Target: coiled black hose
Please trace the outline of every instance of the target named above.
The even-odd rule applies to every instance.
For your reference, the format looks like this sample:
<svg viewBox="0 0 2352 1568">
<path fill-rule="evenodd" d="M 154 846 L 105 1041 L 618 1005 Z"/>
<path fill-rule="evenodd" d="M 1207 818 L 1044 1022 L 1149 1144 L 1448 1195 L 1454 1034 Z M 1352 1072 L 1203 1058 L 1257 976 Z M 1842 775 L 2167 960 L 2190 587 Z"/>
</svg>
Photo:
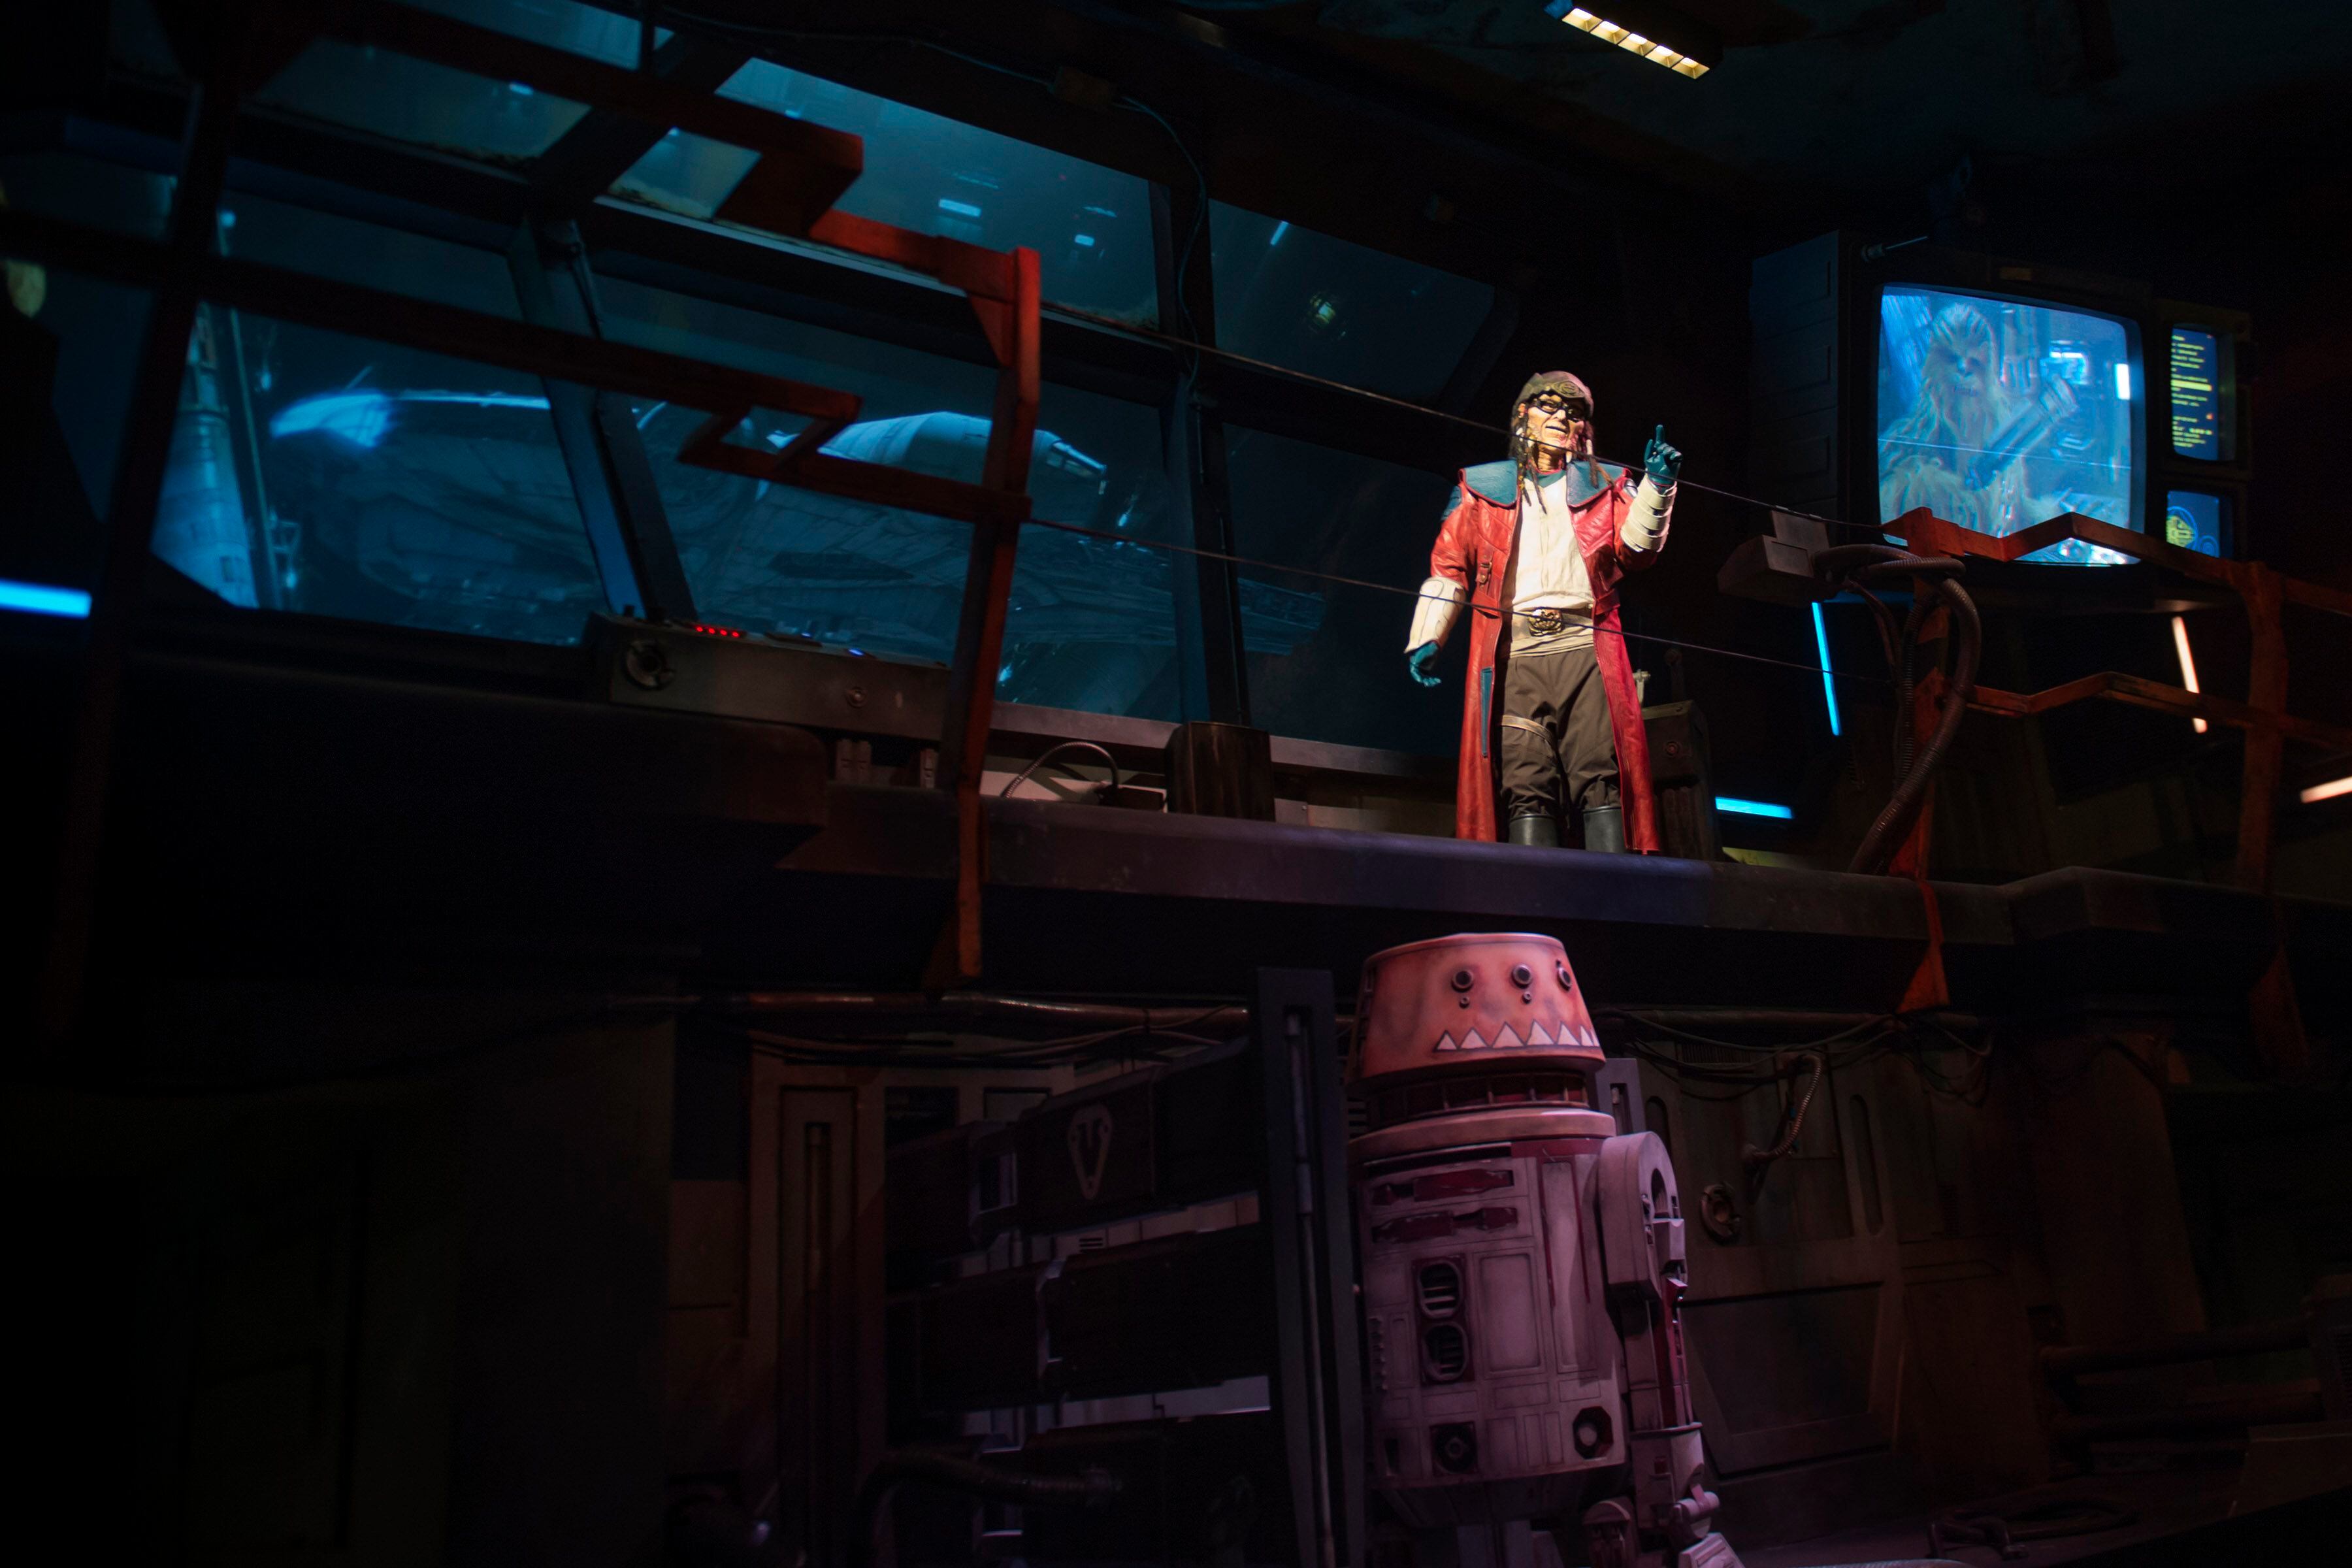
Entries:
<svg viewBox="0 0 2352 1568">
<path fill-rule="evenodd" d="M 1863 588 L 1869 580 L 1908 575 L 1921 585 L 1891 654 L 1896 680 L 1895 736 L 1895 782 L 1887 803 L 1865 834 L 1848 867 L 1852 872 L 1879 872 L 1908 833 L 1927 798 L 1927 791 L 1950 747 L 1975 687 L 1983 646 L 1980 617 L 1972 599 L 1955 579 L 1963 569 L 1961 562 L 1948 557 L 1923 557 L 1890 545 L 1850 544 L 1817 552 L 1813 559 L 1815 576 L 1825 583 Z M 1916 647 L 1928 618 L 1929 594 L 1951 613 L 1955 652 L 1952 677 L 1935 731 L 1914 755 L 1909 709 L 1916 679 Z"/>
</svg>

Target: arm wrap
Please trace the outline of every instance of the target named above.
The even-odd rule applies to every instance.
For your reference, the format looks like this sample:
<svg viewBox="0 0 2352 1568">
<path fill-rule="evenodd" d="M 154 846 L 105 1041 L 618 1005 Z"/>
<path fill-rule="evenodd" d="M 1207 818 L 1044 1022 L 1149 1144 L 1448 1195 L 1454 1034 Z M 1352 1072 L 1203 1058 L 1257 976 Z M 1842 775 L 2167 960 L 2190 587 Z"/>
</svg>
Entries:
<svg viewBox="0 0 2352 1568">
<path fill-rule="evenodd" d="M 1620 531 L 1622 546 L 1630 552 L 1645 554 L 1662 547 L 1671 517 L 1674 497 L 1672 489 L 1662 491 L 1645 475 Z"/>
<path fill-rule="evenodd" d="M 1444 645 L 1457 619 L 1465 595 L 1462 585 L 1445 577 L 1431 577 L 1422 585 L 1405 649 L 1409 652 L 1430 641 Z"/>
</svg>

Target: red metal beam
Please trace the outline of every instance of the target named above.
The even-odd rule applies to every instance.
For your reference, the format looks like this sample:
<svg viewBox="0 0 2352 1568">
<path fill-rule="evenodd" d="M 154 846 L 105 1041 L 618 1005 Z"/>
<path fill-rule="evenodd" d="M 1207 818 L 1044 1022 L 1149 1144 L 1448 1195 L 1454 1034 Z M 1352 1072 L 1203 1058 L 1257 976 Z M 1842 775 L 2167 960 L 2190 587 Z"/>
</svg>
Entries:
<svg viewBox="0 0 2352 1568">
<path fill-rule="evenodd" d="M 960 620 L 942 751 L 945 775 L 951 783 L 957 806 L 958 883 L 951 933 L 941 944 L 942 960 L 952 954 L 951 973 L 934 976 L 968 985 L 982 974 L 982 896 L 986 876 L 984 808 L 979 793 L 992 717 L 995 679 L 1002 653 L 1032 454 L 1041 385 L 1039 345 L 1040 261 L 1034 250 L 1013 251 L 1013 299 L 1001 303 L 975 300 L 1002 360 L 991 437 L 983 469 L 983 487 L 1023 502 L 1021 516 L 1002 516 L 981 522 L 974 530 Z"/>
<path fill-rule="evenodd" d="M 2247 613 L 2252 652 L 2246 702 L 2241 703 L 2116 672 L 2103 672 L 2029 695 L 1979 688 L 1970 705 L 1986 710 L 2019 716 L 2042 712 L 2091 698 L 2101 698 L 2231 725 L 2245 732 L 2234 879 L 2249 891 L 2267 891 L 2272 873 L 2276 808 L 2284 741 L 2291 738 L 2334 749 L 2352 749 L 2352 730 L 2298 718 L 2285 710 L 2289 670 L 2281 613 L 2287 603 L 2352 616 L 2352 593 L 2285 578 L 2260 562 L 2228 562 L 2200 554 L 2073 512 L 1998 537 L 1965 529 L 1917 508 L 1895 519 L 1886 529 L 1921 553 L 2013 562 L 2064 539 L 2081 540 L 2197 580 L 2226 585 L 2238 593 Z M 2247 999 L 2258 1049 L 2275 1070 L 2294 1073 L 2309 1063 L 2309 1047 L 2283 942 Z"/>
</svg>

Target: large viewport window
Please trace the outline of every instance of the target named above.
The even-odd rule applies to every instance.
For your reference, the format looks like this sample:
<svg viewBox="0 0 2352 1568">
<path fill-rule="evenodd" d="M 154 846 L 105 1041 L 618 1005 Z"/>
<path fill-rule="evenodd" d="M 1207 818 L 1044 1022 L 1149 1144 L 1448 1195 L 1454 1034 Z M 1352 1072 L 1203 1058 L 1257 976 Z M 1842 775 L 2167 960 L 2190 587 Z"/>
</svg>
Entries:
<svg viewBox="0 0 2352 1568">
<path fill-rule="evenodd" d="M 1461 410 L 1511 315 L 1493 285 L 1211 200 L 1199 226 L 1157 224 L 1150 182 L 758 57 L 735 66 L 717 94 L 864 137 L 866 170 L 838 202 L 845 212 L 991 247 L 1038 250 L 1050 328 L 1031 486 L 1035 521 L 1024 531 L 996 686 L 1001 700 L 1154 720 L 1232 719 L 1305 740 L 1441 755 L 1452 751 L 1458 703 L 1389 676 L 1458 456 L 1459 435 L 1436 420 L 1367 442 L 1351 390 Z M 153 551 L 169 577 L 225 605 L 552 645 L 576 642 L 593 611 L 635 612 L 658 580 L 701 623 L 902 660 L 951 658 L 971 536 L 962 521 L 843 500 L 678 461 L 698 411 L 624 396 L 593 426 L 535 376 L 207 302 L 193 336 Z M 861 417 L 827 445 L 834 454 L 961 479 L 979 477 L 996 369 L 975 327 L 966 342 L 933 301 L 893 300 L 887 268 L 717 219 L 754 154 L 682 132 L 615 141 L 611 116 L 517 82 L 329 41 L 310 45 L 255 89 L 250 167 L 268 173 L 278 149 L 355 148 L 349 181 L 233 177 L 216 243 L 228 254 L 406 295 L 844 388 L 863 399 Z M 638 17 L 575 0 L 404 0 L 419 8 L 625 68 L 639 63 Z M 47 151 L 8 166 L 31 203 L 157 233 L 166 182 L 109 162 L 97 181 Z M 451 172 L 470 162 L 520 184 L 626 147 L 596 207 L 549 214 L 535 240 L 485 208 L 490 184 L 447 205 Z M 143 0 L 125 0 L 114 15 L 115 63 L 151 93 L 186 80 Z M 1219 373 L 1157 339 L 1197 326 L 1219 351 L 1278 369 L 1240 372 L 1210 400 L 1192 394 Z M 626 487 L 598 463 L 590 436 L 635 448 L 651 486 Z M 91 492 L 102 504 L 116 420 L 85 420 Z M 800 425 L 761 411 L 730 438 L 773 448 Z M 1186 279 L 1208 282 L 1215 320 L 1191 322 L 1173 299 Z M 668 54 L 751 46 L 657 28 L 651 42 Z M 52 318 L 104 308 L 60 276 Z M 1265 563 L 1221 571 L 1190 552 L 1230 550 Z"/>
<path fill-rule="evenodd" d="M 1949 521 L 1992 536 L 2004 536 L 2063 513 L 2074 512 L 2136 531 L 2141 527 L 2144 384 L 2137 327 L 2123 319 L 2022 300 L 1908 286 L 1888 286 L 1881 295 L 1876 419 L 1878 500 L 1882 523 L 1923 505 Z M 2041 563 L 2108 565 L 2126 559 L 2115 552 L 2070 539 L 2023 559 Z"/>
</svg>

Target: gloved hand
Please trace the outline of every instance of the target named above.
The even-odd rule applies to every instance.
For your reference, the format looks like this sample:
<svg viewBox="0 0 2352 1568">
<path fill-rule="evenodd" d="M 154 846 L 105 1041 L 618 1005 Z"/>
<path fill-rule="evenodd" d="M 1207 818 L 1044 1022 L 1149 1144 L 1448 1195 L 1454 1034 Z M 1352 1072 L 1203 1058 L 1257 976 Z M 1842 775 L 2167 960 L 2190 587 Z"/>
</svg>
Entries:
<svg viewBox="0 0 2352 1568">
<path fill-rule="evenodd" d="M 1433 667 L 1439 650 L 1439 645 L 1433 641 L 1423 644 L 1411 651 L 1408 657 L 1409 672 L 1416 682 L 1426 688 L 1435 688 L 1442 684 L 1441 678 L 1433 672 Z"/>
<path fill-rule="evenodd" d="M 1683 456 L 1679 449 L 1666 443 L 1661 423 L 1645 449 L 1643 466 L 1647 477 L 1663 491 L 1673 488 L 1677 477 Z"/>
</svg>

